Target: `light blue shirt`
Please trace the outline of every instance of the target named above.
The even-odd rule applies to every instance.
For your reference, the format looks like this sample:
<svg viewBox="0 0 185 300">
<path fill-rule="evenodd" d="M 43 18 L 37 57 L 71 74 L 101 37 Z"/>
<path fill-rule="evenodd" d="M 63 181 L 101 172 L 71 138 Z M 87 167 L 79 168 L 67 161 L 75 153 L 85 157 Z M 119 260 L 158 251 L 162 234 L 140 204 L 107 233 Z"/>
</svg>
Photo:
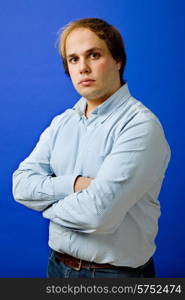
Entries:
<svg viewBox="0 0 185 300">
<path fill-rule="evenodd" d="M 158 229 L 158 219 L 160 215 L 160 205 L 158 197 L 164 176 L 170 157 L 170 149 L 165 137 L 161 124 L 155 115 L 139 101 L 132 97 L 126 83 L 108 99 L 92 111 L 88 119 L 84 115 L 86 99 L 82 97 L 73 108 L 66 111 L 53 119 L 50 126 L 43 132 L 33 152 L 19 166 L 13 175 L 13 192 L 15 200 L 24 205 L 35 210 L 42 211 L 44 217 L 50 219 L 49 234 L 49 246 L 59 252 L 63 252 L 78 258 L 99 263 L 109 263 L 113 265 L 136 267 L 145 264 L 154 253 L 156 248 L 155 239 Z M 74 181 L 78 175 L 94 178 L 88 188 L 74 193 Z"/>
</svg>

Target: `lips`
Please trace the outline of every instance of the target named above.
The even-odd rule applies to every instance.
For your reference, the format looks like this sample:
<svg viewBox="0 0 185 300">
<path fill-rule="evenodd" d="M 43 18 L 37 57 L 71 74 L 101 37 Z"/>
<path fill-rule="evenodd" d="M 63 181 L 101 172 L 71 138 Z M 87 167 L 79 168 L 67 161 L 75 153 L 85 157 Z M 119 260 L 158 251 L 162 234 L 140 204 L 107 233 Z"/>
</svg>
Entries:
<svg viewBox="0 0 185 300">
<path fill-rule="evenodd" d="M 88 85 L 95 81 L 95 80 L 88 78 L 86 79 L 82 79 L 79 83 L 79 84 L 84 85 Z"/>
</svg>

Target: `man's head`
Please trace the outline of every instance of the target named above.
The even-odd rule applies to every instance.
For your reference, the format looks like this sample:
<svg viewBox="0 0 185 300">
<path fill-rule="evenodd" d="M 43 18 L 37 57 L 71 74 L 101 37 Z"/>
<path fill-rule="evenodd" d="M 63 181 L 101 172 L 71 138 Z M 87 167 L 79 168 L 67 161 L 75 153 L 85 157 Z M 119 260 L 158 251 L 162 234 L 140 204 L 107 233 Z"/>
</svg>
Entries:
<svg viewBox="0 0 185 300">
<path fill-rule="evenodd" d="M 62 58 L 66 74 L 70 76 L 76 90 L 83 96 L 90 100 L 95 98 L 108 97 L 118 89 L 124 82 L 122 77 L 126 62 L 126 56 L 124 46 L 121 35 L 117 29 L 103 20 L 94 18 L 89 18 L 87 19 L 83 19 L 69 23 L 61 33 L 59 41 L 59 52 Z M 89 81 L 83 82 L 80 81 L 85 79 L 89 79 Z"/>
</svg>

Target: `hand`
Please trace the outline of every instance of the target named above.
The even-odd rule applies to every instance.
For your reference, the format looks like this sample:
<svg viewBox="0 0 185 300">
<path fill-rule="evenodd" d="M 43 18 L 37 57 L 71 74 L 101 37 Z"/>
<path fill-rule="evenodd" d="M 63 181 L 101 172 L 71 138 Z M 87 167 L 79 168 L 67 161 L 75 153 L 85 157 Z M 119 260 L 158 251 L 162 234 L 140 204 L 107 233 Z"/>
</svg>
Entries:
<svg viewBox="0 0 185 300">
<path fill-rule="evenodd" d="M 76 179 L 75 183 L 74 184 L 74 191 L 77 192 L 87 188 L 90 185 L 91 181 L 95 178 L 88 177 L 78 176 Z"/>
</svg>

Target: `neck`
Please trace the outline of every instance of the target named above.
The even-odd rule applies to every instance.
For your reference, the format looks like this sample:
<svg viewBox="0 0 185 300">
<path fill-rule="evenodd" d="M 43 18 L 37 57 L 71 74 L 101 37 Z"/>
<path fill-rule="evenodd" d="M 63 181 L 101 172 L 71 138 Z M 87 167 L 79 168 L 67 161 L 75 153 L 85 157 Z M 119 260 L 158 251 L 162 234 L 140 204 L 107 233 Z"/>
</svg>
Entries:
<svg viewBox="0 0 185 300">
<path fill-rule="evenodd" d="M 91 113 L 96 107 L 100 105 L 104 102 L 116 92 L 121 86 L 121 84 L 118 84 L 120 85 L 116 87 L 111 93 L 107 94 L 100 98 L 94 99 L 87 99 L 87 105 L 84 113 L 87 118 L 88 118 Z"/>
</svg>

